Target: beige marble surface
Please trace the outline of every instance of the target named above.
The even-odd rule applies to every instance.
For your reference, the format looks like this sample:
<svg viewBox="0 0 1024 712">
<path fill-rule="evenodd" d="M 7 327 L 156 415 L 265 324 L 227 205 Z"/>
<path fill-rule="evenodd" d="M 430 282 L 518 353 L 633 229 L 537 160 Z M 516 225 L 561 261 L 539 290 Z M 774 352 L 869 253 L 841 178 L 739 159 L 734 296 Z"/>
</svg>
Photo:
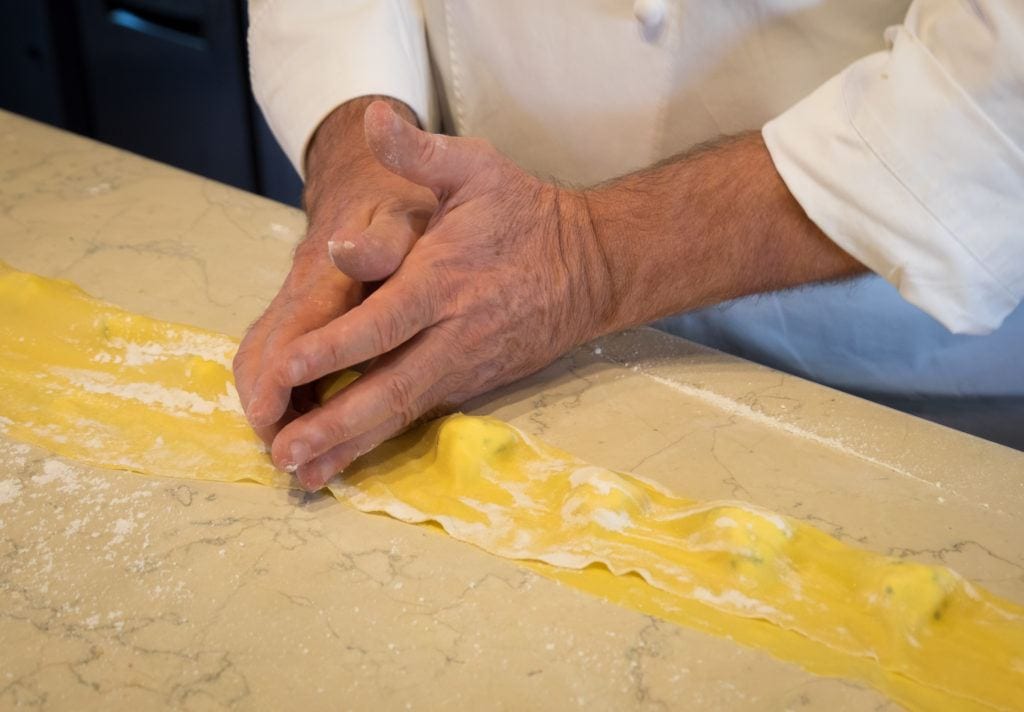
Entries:
<svg viewBox="0 0 1024 712">
<path fill-rule="evenodd" d="M 878 709 L 890 704 L 862 684 L 816 677 L 764 654 L 604 603 L 426 529 L 359 513 L 331 499 L 243 485 L 153 479 L 83 467 L 0 436 L 0 708 L 363 709 L 793 709 L 797 708 Z M 1024 602 L 1024 455 L 646 329 L 589 344 L 531 379 L 472 404 L 599 465 L 641 473 L 693 498 L 741 498 L 806 520 L 842 538 L 877 551 L 948 565 L 1004 596 Z M 0 258 L 17 268 L 73 280 L 95 295 L 150 315 L 240 334 L 276 289 L 303 226 L 303 215 L 286 207 L 0 112 Z"/>
</svg>

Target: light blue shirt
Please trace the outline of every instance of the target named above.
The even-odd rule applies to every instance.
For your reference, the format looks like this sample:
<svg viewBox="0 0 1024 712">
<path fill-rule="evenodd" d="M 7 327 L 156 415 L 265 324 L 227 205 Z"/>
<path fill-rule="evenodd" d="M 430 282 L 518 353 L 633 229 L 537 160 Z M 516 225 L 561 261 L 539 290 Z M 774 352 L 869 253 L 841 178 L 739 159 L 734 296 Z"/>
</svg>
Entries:
<svg viewBox="0 0 1024 712">
<path fill-rule="evenodd" d="M 754 296 L 659 321 L 655 326 L 670 333 L 941 422 L 1024 450 L 1024 308 L 1016 308 L 996 331 L 984 336 L 954 335 L 934 319 L 903 299 L 892 285 L 874 274 L 847 281 Z"/>
</svg>

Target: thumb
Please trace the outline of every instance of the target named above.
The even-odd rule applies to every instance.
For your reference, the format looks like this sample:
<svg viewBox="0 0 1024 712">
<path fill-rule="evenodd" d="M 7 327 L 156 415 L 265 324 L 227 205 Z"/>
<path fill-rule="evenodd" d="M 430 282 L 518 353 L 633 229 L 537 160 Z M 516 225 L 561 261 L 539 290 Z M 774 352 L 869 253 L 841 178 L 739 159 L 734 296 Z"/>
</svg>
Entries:
<svg viewBox="0 0 1024 712">
<path fill-rule="evenodd" d="M 428 133 L 405 121 L 385 101 L 375 101 L 367 107 L 364 116 L 364 128 L 367 144 L 379 162 L 390 171 L 412 182 L 432 189 L 438 197 L 458 190 L 473 174 L 482 156 L 480 141 Z"/>
<path fill-rule="evenodd" d="M 424 229 L 430 214 L 425 211 L 404 211 L 383 209 L 374 214 L 369 225 L 358 234 L 338 236 L 328 242 L 329 255 L 336 267 L 349 277 L 359 282 L 373 282 L 385 279 L 396 271 Z"/>
</svg>

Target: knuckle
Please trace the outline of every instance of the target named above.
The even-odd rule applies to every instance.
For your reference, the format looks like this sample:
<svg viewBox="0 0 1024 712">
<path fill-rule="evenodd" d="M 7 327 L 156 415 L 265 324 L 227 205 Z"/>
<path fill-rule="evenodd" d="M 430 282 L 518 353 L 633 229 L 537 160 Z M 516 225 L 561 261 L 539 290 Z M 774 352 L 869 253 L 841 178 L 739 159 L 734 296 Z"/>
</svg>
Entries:
<svg viewBox="0 0 1024 712">
<path fill-rule="evenodd" d="M 339 339 L 322 337 L 319 348 L 314 351 L 313 358 L 307 363 L 307 367 L 319 374 L 337 370 L 353 364 L 347 363 L 346 350 L 343 342 Z"/>
<path fill-rule="evenodd" d="M 428 166 L 433 164 L 436 153 L 437 139 L 431 135 L 422 135 L 418 145 L 418 162 L 422 165 Z"/>
<path fill-rule="evenodd" d="M 381 307 L 377 311 L 372 323 L 371 339 L 376 353 L 383 353 L 392 349 L 404 341 L 405 319 L 399 311 L 390 307 Z"/>
<path fill-rule="evenodd" d="M 334 335 L 317 336 L 313 344 L 300 355 L 303 371 L 306 375 L 306 380 L 311 380 L 351 366 L 350 351 L 347 347 L 344 340 Z"/>
<path fill-rule="evenodd" d="M 384 403 L 391 412 L 407 417 L 412 409 L 413 402 L 416 394 L 414 381 L 409 375 L 403 372 L 396 372 L 385 381 L 382 387 Z"/>
<path fill-rule="evenodd" d="M 338 416 L 324 419 L 318 430 L 318 436 L 314 442 L 318 442 L 320 446 L 318 449 L 323 450 L 336 447 L 350 439 L 352 435 L 350 426 L 344 417 Z"/>
</svg>

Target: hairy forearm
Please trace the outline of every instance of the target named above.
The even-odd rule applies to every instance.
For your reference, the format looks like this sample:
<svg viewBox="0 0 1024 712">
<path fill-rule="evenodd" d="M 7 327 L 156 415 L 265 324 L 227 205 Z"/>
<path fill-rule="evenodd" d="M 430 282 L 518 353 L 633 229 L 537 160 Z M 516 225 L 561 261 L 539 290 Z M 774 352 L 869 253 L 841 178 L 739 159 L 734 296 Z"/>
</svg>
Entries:
<svg viewBox="0 0 1024 712">
<path fill-rule="evenodd" d="M 604 282 L 605 303 L 597 319 L 596 332 L 605 333 L 740 296 L 850 276 L 865 270 L 863 266 L 836 246 L 807 217 L 777 173 L 759 133 L 749 133 L 724 140 L 579 194 L 587 219 L 601 273 L 594 278 Z"/>
</svg>

